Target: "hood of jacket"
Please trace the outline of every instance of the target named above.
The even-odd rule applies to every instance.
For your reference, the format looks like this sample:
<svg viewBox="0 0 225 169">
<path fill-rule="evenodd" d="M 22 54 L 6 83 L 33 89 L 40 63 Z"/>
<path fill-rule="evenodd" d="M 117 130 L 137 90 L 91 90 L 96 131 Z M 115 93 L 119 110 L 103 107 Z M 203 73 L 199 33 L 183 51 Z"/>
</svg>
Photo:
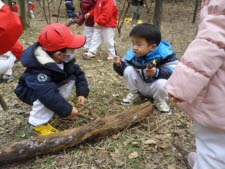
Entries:
<svg viewBox="0 0 225 169">
<path fill-rule="evenodd" d="M 162 40 L 158 46 L 157 47 L 157 48 L 152 51 L 151 51 L 145 56 L 144 56 L 146 61 L 161 58 L 165 59 L 168 55 L 169 56 L 175 52 L 171 49 L 171 45 L 167 42 Z M 130 48 L 130 50 L 126 53 L 125 58 L 126 61 L 129 61 L 136 57 L 134 52 L 132 48 Z M 139 59 L 142 59 L 142 57 L 139 57 Z"/>
<path fill-rule="evenodd" d="M 24 67 L 31 68 L 42 68 L 40 67 L 47 69 L 59 72 L 63 72 L 63 70 L 59 68 L 59 67 L 55 61 L 48 55 L 39 44 L 37 41 L 36 43 L 35 43 L 26 49 L 23 53 L 21 57 L 21 62 Z M 66 64 L 73 64 L 75 61 L 75 57 L 73 60 L 67 63 L 63 63 Z"/>
</svg>

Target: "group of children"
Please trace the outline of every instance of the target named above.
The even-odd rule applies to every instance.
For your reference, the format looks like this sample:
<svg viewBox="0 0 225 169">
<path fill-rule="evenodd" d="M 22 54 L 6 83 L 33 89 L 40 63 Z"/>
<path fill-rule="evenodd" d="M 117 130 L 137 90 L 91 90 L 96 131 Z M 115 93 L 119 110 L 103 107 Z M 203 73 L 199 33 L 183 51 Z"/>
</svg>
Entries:
<svg viewBox="0 0 225 169">
<path fill-rule="evenodd" d="M 169 114 L 172 112 L 166 102 L 169 95 L 180 108 L 186 112 L 194 121 L 194 125 L 197 153 L 193 152 L 188 157 L 189 163 L 193 169 L 220 169 L 225 168 L 224 158 L 225 156 L 223 149 L 225 137 L 224 133 L 225 127 L 224 102 L 225 83 L 223 74 L 225 69 L 224 57 L 225 39 L 224 31 L 225 25 L 224 13 L 225 5 L 225 1 L 209 0 L 203 0 L 200 18 L 198 34 L 195 39 L 189 46 L 180 62 L 178 62 L 175 52 L 171 49 L 171 45 L 167 42 L 161 39 L 161 34 L 159 28 L 153 24 L 144 23 L 136 26 L 131 30 L 130 35 L 132 46 L 127 52 L 122 60 L 114 52 L 116 51 L 110 51 L 114 61 L 113 66 L 116 72 L 123 77 L 126 85 L 130 92 L 125 99 L 121 100 L 123 105 L 130 105 L 141 96 L 153 98 L 157 109 L 163 114 Z M 88 84 L 85 74 L 75 62 L 74 51 L 84 45 L 86 40 L 85 36 L 72 34 L 69 28 L 62 24 L 58 23 L 45 26 L 38 36 L 38 40 L 24 51 L 21 58 L 21 63 L 26 69 L 20 78 L 17 86 L 15 92 L 19 99 L 28 104 L 32 105 L 29 120 L 32 130 L 44 136 L 58 131 L 48 123 L 54 114 L 54 113 L 65 118 L 74 119 L 79 112 L 77 108 L 72 105 L 66 100 L 69 96 L 73 87 L 76 86 L 77 102 L 80 105 L 84 105 L 89 92 Z M 112 35 L 112 30 L 107 28 L 113 28 L 113 23 L 103 19 L 100 12 L 104 10 L 103 0 L 97 0 L 95 7 L 85 14 L 84 18 L 94 17 L 94 34 L 97 35 L 95 41 L 100 40 L 99 37 L 107 32 Z M 116 15 L 117 10 L 114 6 L 114 1 L 108 0 L 109 4 L 106 9 L 111 10 L 110 14 Z M 90 45 L 88 49 L 88 53 L 95 54 L 94 46 Z M 104 14 L 108 16 L 109 12 Z"/>
</svg>

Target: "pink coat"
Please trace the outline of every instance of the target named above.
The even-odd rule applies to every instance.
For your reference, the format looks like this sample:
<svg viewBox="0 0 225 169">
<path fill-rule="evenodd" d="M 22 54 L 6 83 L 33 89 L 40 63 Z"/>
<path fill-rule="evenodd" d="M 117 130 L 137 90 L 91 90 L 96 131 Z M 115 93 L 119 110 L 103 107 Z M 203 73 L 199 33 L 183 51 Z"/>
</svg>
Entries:
<svg viewBox="0 0 225 169">
<path fill-rule="evenodd" d="M 198 32 L 194 40 L 189 45 L 180 62 L 176 67 L 174 72 L 169 79 L 166 85 L 167 91 L 177 98 L 184 100 L 186 102 L 177 104 L 177 105 L 193 119 L 205 126 L 225 130 L 225 0 L 202 0 L 202 10 L 201 8 L 198 28 Z"/>
</svg>

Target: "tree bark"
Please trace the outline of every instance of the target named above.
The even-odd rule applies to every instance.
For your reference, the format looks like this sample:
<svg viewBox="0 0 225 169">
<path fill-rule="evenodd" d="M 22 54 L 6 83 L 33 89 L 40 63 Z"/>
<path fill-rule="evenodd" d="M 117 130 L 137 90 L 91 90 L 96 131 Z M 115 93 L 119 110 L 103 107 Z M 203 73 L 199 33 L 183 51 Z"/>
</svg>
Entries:
<svg viewBox="0 0 225 169">
<path fill-rule="evenodd" d="M 120 13 L 120 14 L 118 22 L 117 31 L 118 29 L 119 37 L 121 35 L 121 31 L 124 21 L 125 18 L 130 7 L 130 3 L 129 0 L 125 0 L 123 5 L 122 10 Z M 127 1 L 127 5 L 128 4 L 126 8 L 125 9 L 126 3 Z"/>
<path fill-rule="evenodd" d="M 45 136 L 41 136 L 28 139 L 21 142 L 15 142 L 5 146 L 5 147 L 0 150 L 0 166 L 17 162 L 24 162 L 24 160 L 45 154 L 54 152 L 75 146 L 85 141 L 99 140 L 116 133 L 119 131 L 126 129 L 132 125 L 141 121 L 150 113 L 154 106 L 149 102 L 144 103 L 129 109 L 124 112 L 102 118 L 99 118 L 94 121 L 82 126 Z"/>
<path fill-rule="evenodd" d="M 26 6 L 26 1 L 25 0 L 21 0 L 19 1 L 20 11 L 20 16 L 23 26 L 24 30 L 25 30 L 30 27 L 30 26 L 27 21 L 26 14 L 26 9 L 25 4 Z"/>
<path fill-rule="evenodd" d="M 155 3 L 154 15 L 154 19 L 153 23 L 159 27 L 160 29 L 161 23 L 162 12 L 163 6 L 163 0 L 156 0 Z"/>
</svg>

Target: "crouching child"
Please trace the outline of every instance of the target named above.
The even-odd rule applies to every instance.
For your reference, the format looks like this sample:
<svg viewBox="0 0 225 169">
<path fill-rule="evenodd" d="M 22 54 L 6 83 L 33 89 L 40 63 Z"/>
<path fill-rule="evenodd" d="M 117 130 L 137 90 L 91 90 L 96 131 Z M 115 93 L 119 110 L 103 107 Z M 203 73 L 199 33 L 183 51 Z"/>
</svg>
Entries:
<svg viewBox="0 0 225 169">
<path fill-rule="evenodd" d="M 24 51 L 21 60 L 22 65 L 27 68 L 19 79 L 19 83 L 15 91 L 15 92 L 19 99 L 28 104 L 32 105 L 32 110 L 29 117 L 29 122 L 32 126 L 32 130 L 41 135 L 46 135 L 59 131 L 48 123 L 50 121 L 54 114 L 71 119 L 75 118 L 79 113 L 77 108 L 73 106 L 65 99 L 69 97 L 74 86 L 76 87 L 77 103 L 84 106 L 86 96 L 87 97 L 89 93 L 88 84 L 84 73 L 81 69 L 79 65 L 75 63 L 74 53 L 75 49 L 82 47 L 85 43 L 85 36 L 75 35 L 63 24 L 57 23 L 45 26 L 38 36 L 38 41 Z"/>
<path fill-rule="evenodd" d="M 122 60 L 118 57 L 115 57 L 114 62 L 114 70 L 120 75 L 124 77 L 125 83 L 130 92 L 121 102 L 124 105 L 131 105 L 141 96 L 149 97 L 154 99 L 155 105 L 160 112 L 164 114 L 169 114 L 172 112 L 166 102 L 168 96 L 165 87 L 168 78 L 169 78 L 178 62 L 178 61 L 174 52 L 171 48 L 171 46 L 168 42 L 161 40 L 161 33 L 158 27 L 151 24 L 145 23 L 136 26 L 131 30 L 130 35 L 132 46 L 129 51 L 125 55 L 124 60 Z"/>
</svg>

